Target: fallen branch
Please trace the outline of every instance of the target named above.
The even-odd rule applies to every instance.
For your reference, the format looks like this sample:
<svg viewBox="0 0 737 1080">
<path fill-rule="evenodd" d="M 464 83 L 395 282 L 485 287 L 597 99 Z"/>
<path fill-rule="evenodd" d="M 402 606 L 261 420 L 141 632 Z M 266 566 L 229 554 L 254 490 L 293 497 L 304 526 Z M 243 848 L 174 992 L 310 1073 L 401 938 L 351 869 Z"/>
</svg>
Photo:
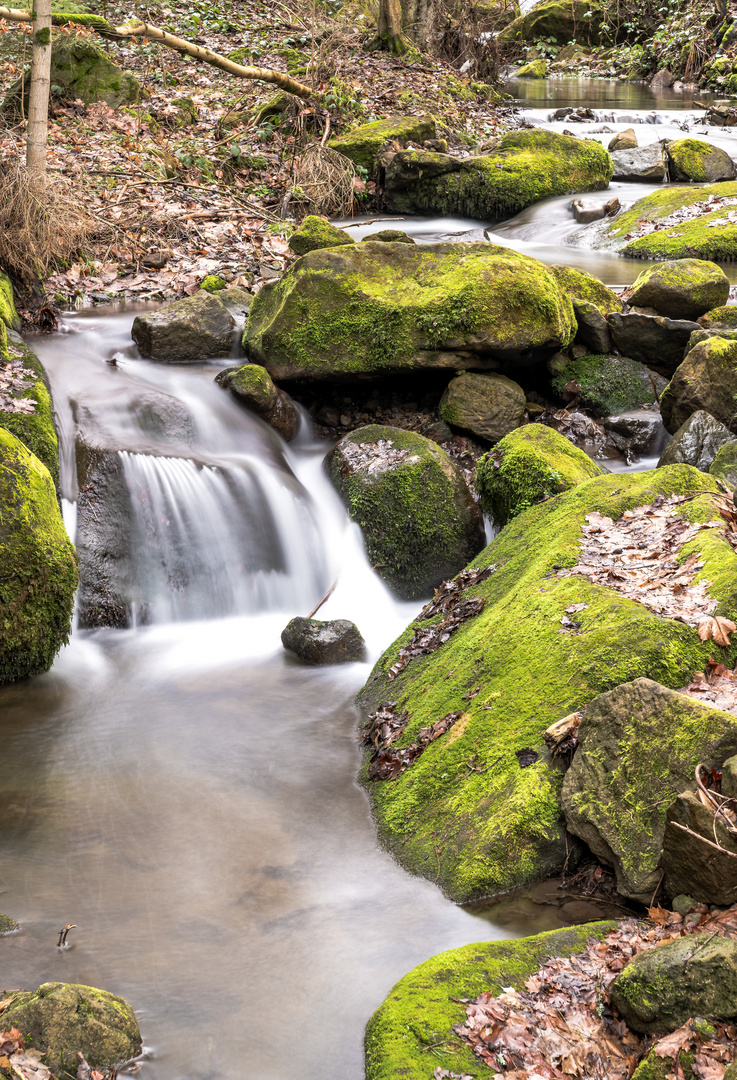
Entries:
<svg viewBox="0 0 737 1080">
<path fill-rule="evenodd" d="M 337 579 L 336 579 L 314 608 L 313 608 L 306 618 L 312 619 L 317 612 L 326 602 L 332 594 L 337 585 Z"/>
</svg>

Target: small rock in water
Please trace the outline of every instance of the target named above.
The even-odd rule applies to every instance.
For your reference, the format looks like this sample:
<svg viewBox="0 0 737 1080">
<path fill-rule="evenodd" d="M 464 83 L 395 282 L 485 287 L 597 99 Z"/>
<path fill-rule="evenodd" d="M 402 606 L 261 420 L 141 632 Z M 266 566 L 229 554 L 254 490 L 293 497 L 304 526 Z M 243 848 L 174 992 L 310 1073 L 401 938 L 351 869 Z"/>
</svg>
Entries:
<svg viewBox="0 0 737 1080">
<path fill-rule="evenodd" d="M 346 619 L 323 621 L 301 617 L 294 617 L 282 632 L 281 638 L 284 648 L 294 653 L 308 664 L 319 665 L 352 662 L 362 662 L 365 658 L 365 641 L 355 625 Z"/>
</svg>

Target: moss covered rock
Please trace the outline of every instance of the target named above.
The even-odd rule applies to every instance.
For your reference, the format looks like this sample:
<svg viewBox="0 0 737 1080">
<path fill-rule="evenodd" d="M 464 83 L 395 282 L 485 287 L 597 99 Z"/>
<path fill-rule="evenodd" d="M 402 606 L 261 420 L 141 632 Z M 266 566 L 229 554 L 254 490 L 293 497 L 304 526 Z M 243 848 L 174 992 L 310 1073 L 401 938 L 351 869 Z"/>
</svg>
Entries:
<svg viewBox="0 0 737 1080">
<path fill-rule="evenodd" d="M 523 423 L 526 403 L 525 393 L 519 385 L 503 375 L 464 373 L 451 381 L 441 398 L 439 409 L 441 417 L 447 423 L 470 432 L 491 443 L 495 443 Z"/>
<path fill-rule="evenodd" d="M 6 327 L 18 331 L 20 328 L 20 320 L 15 307 L 13 289 L 11 282 L 7 275 L 0 271 L 0 320 Z"/>
<path fill-rule="evenodd" d="M 499 37 L 503 42 L 533 42 L 540 38 L 552 39 L 563 46 L 575 40 L 579 43 L 597 45 L 600 40 L 600 28 L 603 20 L 601 8 L 597 5 L 589 5 L 583 0 L 543 0 L 525 14 L 518 17 L 500 32 Z"/>
<path fill-rule="evenodd" d="M 709 473 L 721 480 L 733 491 L 737 490 L 737 441 L 733 441 L 724 444 L 719 448 L 709 469 Z"/>
<path fill-rule="evenodd" d="M 0 935 L 10 933 L 18 929 L 19 925 L 17 922 L 8 916 L 0 914 Z"/>
<path fill-rule="evenodd" d="M 489 577 L 463 594 L 486 601 L 480 614 L 467 618 L 435 652 L 416 656 L 397 673 L 398 651 L 433 624 L 416 620 L 380 658 L 357 700 L 365 717 L 390 701 L 409 714 L 407 725 L 392 749 L 412 744 L 421 729 L 457 711 L 462 714 L 446 735 L 431 743 L 414 764 L 392 782 L 368 782 L 368 762 L 364 773 L 381 839 L 403 866 L 438 883 L 455 901 L 502 893 L 561 868 L 567 857 L 560 802 L 561 773 L 550 766 L 542 740 L 545 728 L 621 683 L 645 676 L 670 687 L 682 687 L 714 652 L 713 642 L 702 643 L 693 627 L 657 615 L 618 592 L 577 575 L 558 577 L 554 568 L 576 564 L 586 514 L 596 511 L 616 519 L 626 510 L 652 502 L 656 496 L 717 489 L 716 482 L 696 469 L 682 465 L 650 472 L 597 476 L 515 517 L 473 563 L 494 570 Z M 681 551 L 683 558 L 698 551 L 710 592 L 727 618 L 737 614 L 737 556 L 718 529 L 705 529 Z M 710 498 L 700 494 L 678 509 L 682 515 L 698 520 L 723 522 Z M 561 627 L 568 606 L 586 604 L 575 616 L 580 632 Z M 524 768 L 516 753 L 532 749 L 540 756 Z M 737 645 L 723 654 L 728 666 L 737 654 Z"/>
<path fill-rule="evenodd" d="M 416 242 L 411 236 L 401 230 L 385 229 L 369 234 L 363 238 L 361 242 L 385 242 L 415 244 Z"/>
<path fill-rule="evenodd" d="M 11 331 L 8 337 L 8 360 L 21 360 L 24 371 L 30 372 L 30 376 L 26 378 L 30 385 L 12 396 L 33 402 L 34 412 L 30 413 L 11 412 L 0 409 L 0 425 L 17 437 L 47 467 L 57 487 L 59 479 L 59 460 L 58 441 L 54 423 L 53 404 L 48 384 L 41 363 L 20 336 Z"/>
<path fill-rule="evenodd" d="M 445 1062 L 447 1054 L 453 1073 L 491 1079 L 494 1074 L 452 1030 L 466 1021 L 464 1002 L 487 992 L 502 993 L 504 986 L 523 991 L 525 981 L 544 963 L 554 957 L 568 957 L 584 949 L 590 937 L 603 937 L 614 924 L 601 922 L 575 928 L 553 931 L 514 940 L 486 941 L 443 952 L 417 966 L 397 983 L 366 1025 L 366 1080 L 430 1080 L 434 1063 L 428 1067 L 428 1049 L 435 1048 Z"/>
<path fill-rule="evenodd" d="M 412 600 L 426 597 L 445 579 L 458 572 L 483 546 L 484 536 L 481 515 L 460 472 L 447 455 L 436 443 L 416 433 L 386 426 L 372 425 L 353 431 L 342 439 L 327 458 L 326 465 L 331 479 L 347 506 L 351 516 L 361 527 L 369 559 L 385 582 L 403 599 Z"/>
<path fill-rule="evenodd" d="M 61 34 L 56 34 L 53 38 L 50 75 L 52 92 L 66 98 L 80 99 L 86 104 L 102 100 L 113 108 L 138 102 L 140 90 L 137 79 L 113 63 L 99 47 L 87 38 Z M 10 87 L 2 106 L 2 110 L 15 113 L 20 111 L 21 92 L 24 85 L 27 115 L 30 75 L 27 71 L 23 84 L 20 79 Z"/>
<path fill-rule="evenodd" d="M 137 315 L 133 322 L 131 335 L 143 357 L 166 362 L 196 362 L 208 358 L 228 356 L 236 336 L 236 323 L 227 307 L 220 297 L 205 290 L 201 290 L 192 296 L 167 304 L 153 312 Z"/>
<path fill-rule="evenodd" d="M 221 277 L 217 275 L 207 275 L 202 281 L 200 285 L 201 289 L 211 294 L 216 294 L 226 289 L 227 289 L 227 282 Z"/>
<path fill-rule="evenodd" d="M 108 992 L 87 986 L 57 982 L 43 983 L 34 993 L 19 992 L 13 995 L 13 999 L 3 1014 L 3 1022 L 9 1028 L 15 1026 L 21 1031 L 27 1046 L 44 1052 L 43 1060 L 54 1073 L 76 1073 L 78 1063 L 77 1052 L 81 1051 L 91 1066 L 98 1068 L 111 1067 L 138 1055 L 142 1048 L 140 1031 L 132 1008 L 127 1001 Z"/>
<path fill-rule="evenodd" d="M 709 183 L 732 180 L 735 176 L 735 166 L 733 160 L 725 150 L 704 141 L 692 138 L 687 138 L 669 142 L 667 148 L 671 179 L 676 181 L 685 180 L 703 183 Z"/>
<path fill-rule="evenodd" d="M 562 290 L 574 300 L 584 301 L 594 304 L 604 316 L 623 310 L 625 305 L 621 297 L 605 285 L 598 279 L 588 273 L 572 267 L 555 264 L 549 267 L 550 271 L 554 276 Z"/>
<path fill-rule="evenodd" d="M 712 262 L 695 259 L 679 259 L 659 263 L 655 266 L 642 271 L 626 294 L 628 302 L 633 306 L 654 308 L 658 313 L 672 319 L 689 320 L 698 318 L 712 309 L 724 304 L 729 296 L 730 284 L 723 270 Z"/>
<path fill-rule="evenodd" d="M 301 421 L 299 410 L 292 398 L 276 386 L 265 368 L 255 364 L 246 364 L 238 367 L 225 369 L 216 376 L 216 382 L 231 393 L 241 405 L 254 412 L 281 434 L 284 439 L 291 441 L 299 431 Z"/>
<path fill-rule="evenodd" d="M 726 829 L 722 820 L 703 804 L 695 791 L 686 790 L 680 793 L 667 812 L 663 841 L 662 868 L 666 893 L 673 898 L 685 894 L 690 898 L 692 906 L 698 902 L 728 907 L 732 905 L 737 894 L 737 837 Z M 723 787 L 723 794 L 729 794 Z"/>
<path fill-rule="evenodd" d="M 642 405 L 657 402 L 659 393 L 664 389 L 665 380 L 641 363 L 622 356 L 610 355 L 586 355 L 570 360 L 552 382 L 553 388 L 561 394 L 569 383 L 574 382 L 579 386 L 579 400 L 602 417 L 637 408 Z"/>
<path fill-rule="evenodd" d="M 630 1027 L 645 1034 L 665 1034 L 677 1029 L 690 1018 L 697 1016 L 706 1019 L 730 1019 L 737 1016 L 737 941 L 708 934 L 691 935 L 647 949 L 634 957 L 615 980 L 610 989 L 611 1002 Z"/>
<path fill-rule="evenodd" d="M 612 175 L 612 163 L 609 155 L 600 143 L 581 139 L 540 128 L 507 133 L 489 155 L 461 159 L 434 154 L 435 168 L 429 169 L 425 159 L 420 159 L 419 176 L 411 169 L 414 151 L 403 151 L 396 154 L 386 169 L 386 197 L 390 207 L 399 212 L 440 213 L 457 213 L 476 218 L 489 219 L 511 215 L 546 197 L 605 189 Z"/>
<path fill-rule="evenodd" d="M 563 783 L 562 801 L 568 829 L 585 841 L 593 852 L 616 870 L 618 890 L 625 896 L 649 903 L 662 875 L 660 870 L 667 809 L 681 791 L 692 784 L 697 763 L 719 764 L 737 748 L 737 718 L 642 677 L 599 696 L 585 708 L 579 731 L 579 746 Z"/>
<path fill-rule="evenodd" d="M 697 320 L 701 326 L 707 329 L 721 329 L 725 328 L 737 329 L 737 306 L 725 304 L 708 311 Z"/>
<path fill-rule="evenodd" d="M 673 435 L 694 412 L 702 410 L 710 414 L 731 430 L 737 432 L 737 409 L 735 395 L 737 391 L 737 342 L 714 337 L 701 342 L 688 352 L 663 392 L 660 403 L 664 426 Z"/>
<path fill-rule="evenodd" d="M 515 70 L 514 77 L 521 78 L 544 79 L 547 75 L 547 62 L 543 57 L 525 64 Z"/>
<path fill-rule="evenodd" d="M 512 363 L 529 350 L 544 346 L 552 349 L 570 343 L 576 330 L 571 302 L 544 264 L 503 247 L 481 243 L 414 245 L 399 243 L 365 243 L 310 252 L 292 265 L 279 281 L 265 285 L 253 300 L 242 342 L 250 359 L 265 366 L 274 379 L 321 378 L 433 367 L 459 369 L 499 366 L 502 359 Z"/>
<path fill-rule="evenodd" d="M 501 440 L 495 450 L 481 458 L 477 466 L 476 483 L 482 508 L 495 525 L 500 527 L 533 505 L 571 488 L 603 472 L 585 453 L 557 431 L 542 424 L 530 424 L 516 430 Z"/>
<path fill-rule="evenodd" d="M 362 662 L 365 658 L 365 641 L 354 623 L 343 619 L 324 621 L 301 617 L 294 617 L 282 632 L 281 639 L 284 648 L 292 652 L 307 663 L 315 665 L 325 665 L 350 662 Z"/>
<path fill-rule="evenodd" d="M 370 176 L 376 173 L 382 148 L 390 141 L 398 143 L 403 146 L 411 143 L 416 145 L 435 138 L 436 126 L 434 117 L 427 115 L 418 117 L 404 117 L 380 120 L 361 125 L 329 141 L 328 146 L 348 158 L 356 165 L 365 169 Z"/>
<path fill-rule="evenodd" d="M 58 650 L 68 639 L 77 575 L 76 557 L 63 525 L 53 481 L 47 468 L 10 432 L 0 426 L 0 548 L 3 554 L 0 569 L 0 685 L 40 673 L 50 667 Z"/>
<path fill-rule="evenodd" d="M 303 255 L 310 251 L 344 245 L 354 244 L 354 240 L 343 230 L 332 224 L 325 218 L 314 215 L 308 215 L 292 235 L 288 242 L 290 248 L 298 255 Z"/>
</svg>

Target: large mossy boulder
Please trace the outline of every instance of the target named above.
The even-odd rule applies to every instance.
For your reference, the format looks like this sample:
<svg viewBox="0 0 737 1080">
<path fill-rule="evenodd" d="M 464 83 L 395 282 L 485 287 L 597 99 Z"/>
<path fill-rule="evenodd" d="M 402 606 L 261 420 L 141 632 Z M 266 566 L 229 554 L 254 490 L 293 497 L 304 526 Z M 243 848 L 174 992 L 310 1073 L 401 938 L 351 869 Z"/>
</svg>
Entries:
<svg viewBox="0 0 737 1080">
<path fill-rule="evenodd" d="M 524 64 L 514 72 L 514 77 L 521 78 L 544 79 L 547 75 L 547 62 L 545 58 L 540 58 Z"/>
<path fill-rule="evenodd" d="M 611 1001 L 628 1025 L 640 1033 L 662 1035 L 674 1031 L 693 1017 L 702 1017 L 707 1020 L 729 1020 L 737 1016 L 737 940 L 703 933 L 688 936 L 647 949 L 634 957 L 615 980 L 610 989 Z"/>
<path fill-rule="evenodd" d="M 77 578 L 76 556 L 63 524 L 53 480 L 47 468 L 23 443 L 6 429 L 0 427 L 0 587 L 0 625 L 4 628 L 0 636 L 0 686 L 48 670 L 61 646 L 68 640 Z"/>
<path fill-rule="evenodd" d="M 603 21 L 602 10 L 598 5 L 591 5 L 582 0 L 542 0 L 525 13 L 514 20 L 499 33 L 500 41 L 511 43 L 522 42 L 531 43 L 539 39 L 552 40 L 561 45 L 567 45 L 572 41 L 594 45 L 599 44 L 601 25 Z"/>
<path fill-rule="evenodd" d="M 417 146 L 428 140 L 435 140 L 436 130 L 435 119 L 430 114 L 418 117 L 403 117 L 377 120 L 357 127 L 329 141 L 327 146 L 348 158 L 356 165 L 364 169 L 372 177 L 378 169 L 382 149 L 390 142 L 405 146 L 410 143 Z"/>
<path fill-rule="evenodd" d="M 685 180 L 701 183 L 710 183 L 733 180 L 735 176 L 735 164 L 729 154 L 723 149 L 702 140 L 687 138 L 667 143 L 667 152 L 671 179 L 675 181 Z"/>
<path fill-rule="evenodd" d="M 622 311 L 625 305 L 620 296 L 594 276 L 576 268 L 553 263 L 549 268 L 563 291 L 574 301 L 583 301 L 593 304 L 603 316 Z"/>
<path fill-rule="evenodd" d="M 737 443 L 734 435 L 721 423 L 709 414 L 701 410 L 692 414 L 676 432 L 662 453 L 658 462 L 658 466 L 682 463 L 692 465 L 705 472 L 710 470 L 720 448 L 726 443 Z"/>
<path fill-rule="evenodd" d="M 477 466 L 476 483 L 482 509 L 496 527 L 503 527 L 510 520 L 537 503 L 563 492 L 590 478 L 601 475 L 603 471 L 595 462 L 563 435 L 551 428 L 540 424 L 529 424 L 514 431 L 501 440 L 493 451 L 481 458 Z"/>
<path fill-rule="evenodd" d="M 265 368 L 255 364 L 245 364 L 237 367 L 226 369 L 218 374 L 215 381 L 222 387 L 230 392 L 239 404 L 258 415 L 287 441 L 294 439 L 299 431 L 301 423 L 299 408 L 290 396 L 276 386 Z"/>
<path fill-rule="evenodd" d="M 362 529 L 368 557 L 386 583 L 402 599 L 415 600 L 427 597 L 445 579 L 454 575 L 483 547 L 484 535 L 481 514 L 460 472 L 440 446 L 419 434 L 388 426 L 372 425 L 352 431 L 338 443 L 325 462 L 329 475 L 352 517 Z"/>
<path fill-rule="evenodd" d="M 731 430 L 737 432 L 737 409 L 735 404 L 737 391 L 737 341 L 714 337 L 701 342 L 688 352 L 663 392 L 660 403 L 663 422 L 667 430 L 673 435 L 695 411 L 704 410 Z"/>
<path fill-rule="evenodd" d="M 236 323 L 226 304 L 216 295 L 203 289 L 192 296 L 167 304 L 155 311 L 137 315 L 133 322 L 131 335 L 142 356 L 154 360 L 177 363 L 196 362 L 206 359 L 228 356 L 236 337 Z"/>
<path fill-rule="evenodd" d="M 737 193 L 737 181 L 694 187 L 666 187 L 639 200 L 603 228 L 595 246 L 613 247 L 628 257 L 654 260 L 692 258 L 721 262 L 734 261 L 737 256 L 737 224 L 729 216 L 735 209 Z M 685 208 L 687 216 L 680 212 Z"/>
<path fill-rule="evenodd" d="M 562 802 L 569 831 L 584 840 L 597 857 L 615 868 L 618 890 L 624 895 L 648 904 L 661 878 L 661 862 L 667 810 L 681 791 L 694 784 L 694 771 L 699 761 L 709 766 L 719 765 L 737 749 L 737 717 L 667 688 L 647 678 L 638 678 L 599 696 L 585 707 L 578 733 L 579 745 L 563 783 Z"/>
<path fill-rule="evenodd" d="M 0 425 L 16 436 L 47 467 L 57 487 L 59 479 L 59 457 L 58 440 L 54 424 L 54 410 L 49 386 L 39 358 L 28 348 L 21 336 L 10 330 L 7 337 L 7 360 L 20 362 L 24 373 L 23 382 L 29 384 L 11 393 L 12 398 L 30 402 L 33 408 L 32 412 L 0 410 Z"/>
<path fill-rule="evenodd" d="M 124 71 L 116 64 L 95 44 L 86 38 L 56 33 L 53 38 L 50 77 L 52 93 L 64 98 L 80 99 L 87 105 L 97 101 L 103 101 L 113 108 L 136 103 L 139 98 L 140 90 L 138 82 L 134 76 Z M 21 93 L 25 87 L 25 109 L 27 114 L 30 85 L 30 73 L 26 72 L 24 80 L 19 80 L 9 89 L 2 106 L 2 112 L 20 113 Z"/>
<path fill-rule="evenodd" d="M 278 282 L 265 284 L 252 303 L 242 342 L 250 360 L 265 366 L 274 379 L 315 379 L 427 368 L 466 369 L 511 365 L 532 357 L 534 349 L 564 347 L 572 341 L 576 329 L 572 306 L 546 265 L 504 247 L 480 243 L 446 243 L 423 245 L 396 243 L 360 243 L 349 247 L 312 251 L 293 264 Z"/>
<path fill-rule="evenodd" d="M 14 302 L 14 296 L 12 284 L 6 274 L 0 270 L 0 320 L 8 329 L 12 329 L 18 331 L 20 328 L 20 319 L 17 313 Z"/>
<path fill-rule="evenodd" d="M 76 1074 L 79 1061 L 77 1055 L 80 1050 L 92 1068 L 109 1068 L 137 1056 L 142 1050 L 141 1034 L 132 1008 L 123 998 L 93 987 L 59 982 L 43 983 L 35 992 L 19 992 L 11 994 L 12 1000 L 3 1013 L 3 1026 L 7 1030 L 15 1026 L 24 1037 L 27 1046 L 43 1051 L 43 1061 L 56 1075 Z"/>
<path fill-rule="evenodd" d="M 521 387 L 511 379 L 497 373 L 479 374 L 466 372 L 450 381 L 440 401 L 439 410 L 441 418 L 447 423 L 473 434 L 490 443 L 495 443 L 522 424 L 525 417 L 526 397 Z"/>
<path fill-rule="evenodd" d="M 709 473 L 721 480 L 734 492 L 737 488 L 737 440 L 726 442 L 719 448 L 713 461 L 709 468 Z"/>
<path fill-rule="evenodd" d="M 501 138 L 497 147 L 487 155 L 462 159 L 439 154 L 418 154 L 413 151 L 399 151 L 386 166 L 385 197 L 391 208 L 400 213 L 458 214 L 487 220 L 511 215 L 547 197 L 606 189 L 612 176 L 612 163 L 609 155 L 599 142 L 580 139 L 541 128 L 510 132 Z"/>
<path fill-rule="evenodd" d="M 716 481 L 695 469 L 682 465 L 650 472 L 597 476 L 521 514 L 510 522 L 472 564 L 493 572 L 463 591 L 457 614 L 470 609 L 465 598 L 484 601 L 483 610 L 461 622 L 445 643 L 404 663 L 399 651 L 425 636 L 446 614 L 415 621 L 380 658 L 357 700 L 365 718 L 392 701 L 407 715 L 407 723 L 391 751 L 415 744 L 421 730 L 459 713 L 448 733 L 432 742 L 409 768 L 390 782 L 369 779 L 370 751 L 363 771 L 381 839 L 405 868 L 436 882 L 456 901 L 507 891 L 560 870 L 568 856 L 559 794 L 564 775 L 549 763 L 542 734 L 552 724 L 620 684 L 643 676 L 673 688 L 685 685 L 715 651 L 713 642 L 702 643 L 694 627 L 660 616 L 608 586 L 594 583 L 585 576 L 557 573 L 577 562 L 586 515 L 595 512 L 617 519 L 626 510 L 651 503 L 660 495 L 695 493 L 677 510 L 686 519 L 724 523 L 711 497 L 696 492 L 717 491 Z M 695 551 L 704 565 L 698 575 L 711 582 L 710 593 L 727 619 L 737 614 L 737 556 L 719 529 L 708 527 L 682 548 L 683 559 Z M 737 652 L 736 646 L 719 655 L 723 663 L 731 665 Z M 668 741 L 663 727 L 658 738 Z"/>
<path fill-rule="evenodd" d="M 587 355 L 571 359 L 553 378 L 552 384 L 557 393 L 561 394 L 572 384 L 582 404 L 592 409 L 601 416 L 607 416 L 657 402 L 659 393 L 665 388 L 665 380 L 644 365 L 625 356 L 611 355 Z"/>
<path fill-rule="evenodd" d="M 584 950 L 590 938 L 601 939 L 616 924 L 601 922 L 568 929 L 551 931 L 517 939 L 485 941 L 440 953 L 420 964 L 398 981 L 368 1022 L 365 1043 L 367 1080 L 430 1080 L 433 1066 L 428 1069 L 428 1048 L 432 1046 L 445 1062 L 446 1057 L 455 1076 L 493 1077 L 494 1070 L 486 1066 L 466 1043 L 454 1036 L 453 1029 L 466 1021 L 465 1002 L 488 992 L 500 994 L 506 986 L 522 992 L 526 980 L 551 958 L 568 957 Z M 435 1075 L 442 1076 L 444 1071 L 439 1065 Z"/>
<path fill-rule="evenodd" d="M 696 320 L 707 312 L 724 304 L 729 296 L 730 286 L 729 280 L 721 268 L 712 262 L 695 259 L 678 259 L 659 263 L 641 272 L 626 295 L 630 306 L 654 308 L 659 314 L 675 320 Z"/>
<path fill-rule="evenodd" d="M 331 223 L 325 218 L 315 215 L 308 215 L 290 237 L 288 243 L 291 250 L 300 257 L 310 251 L 319 249 L 354 244 L 354 240 L 347 232 Z"/>
</svg>

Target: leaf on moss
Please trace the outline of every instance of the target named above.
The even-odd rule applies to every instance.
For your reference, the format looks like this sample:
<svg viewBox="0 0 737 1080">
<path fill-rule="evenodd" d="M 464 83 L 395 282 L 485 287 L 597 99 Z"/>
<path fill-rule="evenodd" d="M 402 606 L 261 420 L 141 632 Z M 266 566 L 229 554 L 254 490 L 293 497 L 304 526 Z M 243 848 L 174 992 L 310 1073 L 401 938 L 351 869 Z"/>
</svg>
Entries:
<svg viewBox="0 0 737 1080">
<path fill-rule="evenodd" d="M 699 637 L 703 641 L 713 640 L 718 645 L 725 648 L 730 647 L 730 641 L 729 634 L 737 630 L 737 624 L 727 619 L 720 616 L 713 616 L 709 615 L 704 617 L 699 621 L 698 630 Z"/>
</svg>

